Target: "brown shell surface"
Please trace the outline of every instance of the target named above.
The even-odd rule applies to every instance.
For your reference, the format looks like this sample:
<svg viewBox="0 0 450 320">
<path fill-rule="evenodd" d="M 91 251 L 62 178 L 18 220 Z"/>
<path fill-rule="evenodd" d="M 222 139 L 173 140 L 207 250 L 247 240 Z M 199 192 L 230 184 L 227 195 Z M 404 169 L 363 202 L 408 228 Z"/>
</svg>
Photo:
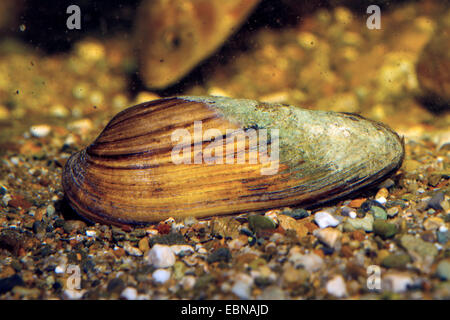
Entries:
<svg viewBox="0 0 450 320">
<path fill-rule="evenodd" d="M 300 111 L 310 115 L 334 119 L 369 127 L 392 144 L 389 148 L 373 147 L 370 151 L 356 147 L 355 152 L 360 152 L 355 161 L 342 160 L 346 165 L 332 165 L 328 162 L 320 163 L 321 159 L 329 156 L 330 147 L 325 145 L 315 157 L 306 156 L 315 150 L 308 147 L 311 143 L 318 145 L 315 141 L 298 141 L 302 135 L 292 137 L 292 142 L 283 143 L 287 129 L 280 133 L 280 160 L 278 173 L 270 175 L 261 174 L 262 167 L 266 165 L 259 162 L 255 164 L 205 164 L 174 164 L 170 155 L 176 144 L 171 137 L 175 129 L 185 129 L 194 137 L 194 121 L 202 121 L 203 131 L 212 128 L 219 129 L 225 137 L 227 129 L 249 128 L 250 115 L 243 115 L 244 120 L 240 121 L 234 112 L 224 111 L 216 106 L 223 100 L 211 98 L 214 103 L 208 103 L 207 98 L 192 98 L 180 97 L 162 99 L 141 104 L 122 111 L 111 120 L 96 140 L 85 149 L 71 156 L 63 171 L 63 188 L 71 206 L 81 215 L 90 220 L 117 225 L 142 224 L 161 221 L 169 217 L 180 218 L 189 216 L 202 217 L 239 213 L 293 205 L 307 206 L 337 198 L 366 186 L 379 182 L 397 170 L 401 164 L 404 152 L 401 139 L 392 131 L 383 125 L 354 115 L 315 111 Z M 292 107 L 262 104 L 249 100 L 243 100 L 257 111 L 247 113 L 257 115 L 260 111 L 272 118 L 272 111 L 281 108 L 292 115 L 283 117 L 301 129 L 294 128 L 293 132 L 301 132 L 302 124 L 293 115 Z M 282 123 L 277 123 L 275 115 L 268 127 L 289 126 Z M 328 136 L 326 132 L 316 141 L 340 139 Z M 195 138 L 189 145 L 193 160 L 195 148 Z M 292 160 L 292 153 L 299 153 L 303 158 Z M 260 130 L 261 124 L 256 123 L 250 126 Z M 208 140 L 201 145 L 203 149 L 212 141 Z M 245 151 L 248 158 L 249 145 L 245 144 Z M 354 140 L 359 144 L 365 140 Z M 363 139 L 355 135 L 355 139 Z"/>
</svg>

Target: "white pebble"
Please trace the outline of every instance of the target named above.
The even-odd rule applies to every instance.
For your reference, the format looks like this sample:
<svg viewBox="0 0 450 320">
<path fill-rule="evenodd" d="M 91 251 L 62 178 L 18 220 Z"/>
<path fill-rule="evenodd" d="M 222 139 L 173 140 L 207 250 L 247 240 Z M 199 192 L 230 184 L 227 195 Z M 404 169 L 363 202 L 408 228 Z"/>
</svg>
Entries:
<svg viewBox="0 0 450 320">
<path fill-rule="evenodd" d="M 251 287 L 253 284 L 253 278 L 250 276 L 244 273 L 236 275 L 236 280 L 231 290 L 235 295 L 241 299 L 249 299 L 251 294 Z"/>
<path fill-rule="evenodd" d="M 136 288 L 130 287 L 126 287 L 121 293 L 120 297 L 129 300 L 136 300 L 138 295 L 137 290 Z"/>
<path fill-rule="evenodd" d="M 57 274 L 61 274 L 65 273 L 66 268 L 65 265 L 58 265 L 54 270 L 55 273 Z"/>
<path fill-rule="evenodd" d="M 347 296 L 347 291 L 345 282 L 342 276 L 341 275 L 337 275 L 330 280 L 326 283 L 326 289 L 328 293 L 336 297 L 341 298 Z"/>
<path fill-rule="evenodd" d="M 311 272 L 315 272 L 319 270 L 323 267 L 324 263 L 322 258 L 314 253 L 306 254 L 295 253 L 290 255 L 289 260 L 293 265 L 297 268 L 302 266 L 306 270 L 311 273 Z"/>
<path fill-rule="evenodd" d="M 375 199 L 377 202 L 383 205 L 387 202 L 387 199 L 384 197 L 379 197 Z"/>
<path fill-rule="evenodd" d="M 175 262 L 175 255 L 169 246 L 166 245 L 156 244 L 152 247 L 152 249 L 148 251 L 146 258 L 148 262 L 152 265 L 157 268 L 167 268 L 173 266 Z"/>
<path fill-rule="evenodd" d="M 176 256 L 183 252 L 186 254 L 186 253 L 190 253 L 189 254 L 194 252 L 194 249 L 189 245 L 171 245 L 170 248 Z"/>
<path fill-rule="evenodd" d="M 315 212 L 314 220 L 316 223 L 320 228 L 335 227 L 340 223 L 334 216 L 329 213 L 325 211 L 320 211 L 316 213 Z"/>
<path fill-rule="evenodd" d="M 43 125 L 34 125 L 30 127 L 30 132 L 32 136 L 37 137 L 45 137 L 50 133 L 51 129 L 51 127 L 50 126 L 46 124 L 41 124 Z"/>
<path fill-rule="evenodd" d="M 159 284 L 163 284 L 164 283 L 170 279 L 171 272 L 169 270 L 165 269 L 158 269 L 153 272 L 152 277 L 154 282 Z"/>
<path fill-rule="evenodd" d="M 440 232 L 444 233 L 448 231 L 448 229 L 445 225 L 441 225 L 439 228 L 439 232 Z"/>
<path fill-rule="evenodd" d="M 331 248 L 336 248 L 337 244 L 338 244 L 341 237 L 341 233 L 339 230 L 331 228 L 326 228 L 324 229 L 318 229 L 314 230 L 313 235 L 317 237 L 320 241 L 326 245 Z"/>
<path fill-rule="evenodd" d="M 357 217 L 357 213 L 354 211 L 350 211 L 349 214 L 348 214 L 351 219 L 355 219 Z"/>
<path fill-rule="evenodd" d="M 86 230 L 86 236 L 91 237 L 95 237 L 96 235 L 96 231 L 94 230 Z"/>
<path fill-rule="evenodd" d="M 386 275 L 383 279 L 382 288 L 386 291 L 391 291 L 395 293 L 402 293 L 408 290 L 408 286 L 410 286 L 413 284 L 413 280 L 409 274 L 397 273 L 393 273 Z"/>
<path fill-rule="evenodd" d="M 8 206 L 9 201 L 13 199 L 12 198 L 9 194 L 5 194 L 2 198 L 2 201 L 5 206 Z"/>
</svg>

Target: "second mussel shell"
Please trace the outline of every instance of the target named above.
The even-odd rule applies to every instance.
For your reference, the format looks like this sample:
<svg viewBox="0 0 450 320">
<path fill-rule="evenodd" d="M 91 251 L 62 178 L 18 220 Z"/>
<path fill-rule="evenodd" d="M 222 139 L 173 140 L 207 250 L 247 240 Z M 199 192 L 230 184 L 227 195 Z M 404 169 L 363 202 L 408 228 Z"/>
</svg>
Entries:
<svg viewBox="0 0 450 320">
<path fill-rule="evenodd" d="M 120 112 L 107 125 L 95 141 L 85 149 L 71 156 L 63 171 L 63 188 L 71 206 L 80 214 L 90 220 L 117 225 L 142 224 L 161 221 L 169 217 L 180 218 L 191 216 L 202 217 L 239 213 L 293 205 L 311 206 L 341 197 L 367 186 L 378 183 L 396 171 L 401 165 L 404 155 L 403 141 L 396 133 L 383 124 L 352 114 L 309 110 L 292 106 L 262 103 L 252 100 L 217 97 L 203 97 L 186 96 L 161 99 L 143 103 Z"/>
</svg>

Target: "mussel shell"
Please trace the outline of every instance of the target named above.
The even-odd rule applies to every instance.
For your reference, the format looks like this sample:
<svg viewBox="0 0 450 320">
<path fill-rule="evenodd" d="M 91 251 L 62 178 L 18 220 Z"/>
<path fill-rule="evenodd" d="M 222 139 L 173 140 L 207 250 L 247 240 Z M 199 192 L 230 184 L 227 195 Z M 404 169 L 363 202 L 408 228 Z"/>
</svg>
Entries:
<svg viewBox="0 0 450 320">
<path fill-rule="evenodd" d="M 403 142 L 396 133 L 383 124 L 352 114 L 307 110 L 292 106 L 268 104 L 250 100 L 219 97 L 175 97 L 148 102 L 126 109 L 115 116 L 91 145 L 70 157 L 63 171 L 63 188 L 72 207 L 80 214 L 90 220 L 118 225 L 157 222 L 170 217 L 181 218 L 189 216 L 202 217 L 238 213 L 294 205 L 314 205 L 340 197 L 382 180 L 400 168 L 404 155 Z M 214 127 L 223 133 L 224 150 L 228 142 L 226 130 L 252 129 L 259 133 L 265 130 L 279 129 L 279 168 L 274 174 L 262 174 L 262 170 L 269 164 L 259 162 L 255 163 L 189 163 L 175 164 L 171 159 L 172 151 L 179 141 L 173 141 L 172 134 L 176 129 L 185 129 L 194 137 L 185 146 L 190 148 L 189 159 L 195 159 L 196 139 L 194 127 L 196 121 L 201 121 L 203 132 Z M 204 151 L 211 141 L 200 135 L 200 150 Z M 250 157 L 251 149 L 247 142 L 245 149 L 246 157 Z M 269 140 L 268 149 L 274 150 L 275 144 Z M 238 158 L 234 140 L 230 140 Z"/>
</svg>

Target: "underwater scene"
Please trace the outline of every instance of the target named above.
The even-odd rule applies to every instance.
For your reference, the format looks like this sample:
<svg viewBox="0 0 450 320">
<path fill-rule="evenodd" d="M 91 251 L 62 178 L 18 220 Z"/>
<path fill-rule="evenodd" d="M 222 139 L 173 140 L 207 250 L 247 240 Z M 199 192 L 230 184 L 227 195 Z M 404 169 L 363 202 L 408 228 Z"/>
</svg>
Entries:
<svg viewBox="0 0 450 320">
<path fill-rule="evenodd" d="M 78 0 L 1 0 L 0 9 L 0 300 L 450 300 L 450 7 L 448 1 L 252 0 L 122 0 L 100 1 Z M 190 306 L 178 315 L 213 316 L 214 311 Z M 252 309 L 239 309 L 239 315 L 263 315 L 271 309 Z"/>
</svg>

